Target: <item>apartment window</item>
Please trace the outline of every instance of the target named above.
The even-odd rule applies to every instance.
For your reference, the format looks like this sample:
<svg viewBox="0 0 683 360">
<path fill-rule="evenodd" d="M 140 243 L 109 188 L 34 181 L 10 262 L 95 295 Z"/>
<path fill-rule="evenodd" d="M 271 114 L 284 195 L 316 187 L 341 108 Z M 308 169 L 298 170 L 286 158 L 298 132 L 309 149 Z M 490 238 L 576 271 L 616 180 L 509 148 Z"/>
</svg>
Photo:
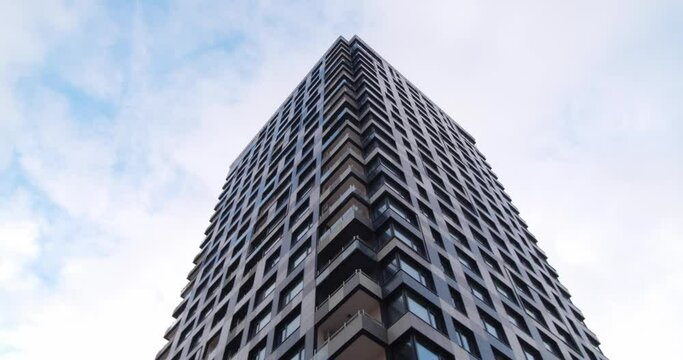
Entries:
<svg viewBox="0 0 683 360">
<path fill-rule="evenodd" d="M 480 249 L 480 253 L 484 261 L 488 266 L 494 270 L 499 273 L 501 273 L 501 269 L 497 261 L 494 259 L 484 251 Z"/>
<path fill-rule="evenodd" d="M 214 313 L 211 326 L 214 327 L 224 318 L 227 312 L 227 308 L 228 304 L 226 302 L 219 310 Z"/>
<path fill-rule="evenodd" d="M 292 244 L 296 243 L 302 239 L 308 232 L 312 225 L 312 221 L 311 216 L 304 221 L 304 223 L 297 228 L 292 235 Z"/>
<path fill-rule="evenodd" d="M 507 339 L 500 323 L 487 313 L 480 309 L 478 311 L 484 327 L 487 333 L 504 343 L 507 344 Z"/>
<path fill-rule="evenodd" d="M 419 201 L 419 206 L 420 212 L 433 222 L 436 222 L 433 211 L 426 205 L 423 202 Z"/>
<path fill-rule="evenodd" d="M 520 338 L 518 337 L 519 342 L 525 356 L 525 360 L 543 360 L 543 359 L 538 351 L 530 345 Z"/>
<path fill-rule="evenodd" d="M 391 210 L 412 225 L 417 227 L 417 221 L 415 215 L 411 211 L 407 209 L 397 201 L 388 196 L 385 196 L 374 205 L 373 212 L 373 217 L 376 219 L 383 215 L 383 214 L 389 210 Z"/>
<path fill-rule="evenodd" d="M 452 279 L 455 279 L 455 275 L 453 272 L 453 268 L 451 268 L 451 262 L 440 254 L 439 255 L 439 262 L 441 262 L 441 268 L 443 268 L 443 272 L 447 276 Z"/>
<path fill-rule="evenodd" d="M 230 343 L 226 345 L 223 356 L 223 360 L 230 360 L 236 355 L 240 348 L 240 345 L 242 337 L 242 333 L 240 333 L 232 339 Z"/>
<path fill-rule="evenodd" d="M 309 206 L 308 201 L 301 204 L 290 218 L 290 224 L 294 224 L 294 223 L 305 215 L 307 211 Z"/>
<path fill-rule="evenodd" d="M 231 332 L 233 330 L 239 325 L 243 322 L 246 317 L 247 313 L 248 304 L 245 304 L 245 305 L 235 312 L 232 318 L 232 319 L 230 327 Z"/>
<path fill-rule="evenodd" d="M 311 190 L 313 186 L 313 179 L 311 179 L 303 185 L 297 194 L 296 201 L 298 202 L 308 195 Z"/>
<path fill-rule="evenodd" d="M 398 340 L 393 344 L 391 349 L 392 359 L 401 360 L 441 360 L 452 359 L 452 357 L 447 354 L 437 346 L 433 344 L 426 338 L 420 335 L 414 334 L 409 334 Z"/>
<path fill-rule="evenodd" d="M 254 276 L 251 276 L 240 288 L 238 294 L 238 301 L 243 298 L 244 295 L 250 291 L 253 285 L 254 280 Z"/>
<path fill-rule="evenodd" d="M 439 331 L 443 331 L 444 328 L 442 318 L 440 312 L 432 305 L 412 292 L 405 290 L 401 290 L 394 295 L 389 302 L 388 313 L 390 325 L 392 324 L 401 318 L 408 311 L 412 313 Z"/>
<path fill-rule="evenodd" d="M 290 273 L 304 261 L 306 257 L 310 252 L 311 251 L 310 247 L 310 243 L 306 243 L 298 249 L 296 251 L 290 258 L 289 263 L 289 271 Z"/>
<path fill-rule="evenodd" d="M 301 275 L 296 278 L 282 291 L 280 299 L 280 308 L 284 307 L 292 301 L 303 289 L 303 278 Z"/>
<path fill-rule="evenodd" d="M 267 352 L 266 348 L 267 344 L 265 338 L 264 340 L 257 344 L 250 352 L 248 358 L 250 360 L 265 360 L 266 358 Z"/>
<path fill-rule="evenodd" d="M 449 233 L 455 242 L 460 244 L 466 248 L 470 250 L 470 246 L 464 234 L 463 234 L 458 230 L 454 227 L 449 224 L 447 224 L 448 230 Z"/>
<path fill-rule="evenodd" d="M 305 360 L 305 344 L 303 341 L 293 347 L 293 349 L 288 351 L 286 355 L 279 359 L 282 360 Z"/>
<path fill-rule="evenodd" d="M 504 304 L 505 311 L 508 319 L 513 325 L 527 333 L 529 333 L 529 329 L 524 320 L 523 316 L 513 309 L 507 305 Z"/>
<path fill-rule="evenodd" d="M 467 315 L 464 302 L 461 295 L 458 291 L 451 287 L 449 287 L 451 298 L 453 302 L 454 306 L 455 309 L 466 315 Z"/>
<path fill-rule="evenodd" d="M 436 310 L 432 309 L 427 305 L 425 301 L 417 298 L 414 295 L 407 293 L 406 299 L 407 299 L 408 310 L 429 324 L 433 327 L 437 329 L 442 330 L 443 328 L 441 324 L 441 316 Z"/>
<path fill-rule="evenodd" d="M 398 253 L 387 265 L 385 269 L 385 280 L 389 280 L 391 278 L 399 271 L 403 271 L 427 288 L 431 290 L 433 287 L 432 279 L 426 270 L 415 264 L 411 260 L 405 259 L 409 257 Z"/>
<path fill-rule="evenodd" d="M 276 334 L 275 341 L 276 346 L 281 344 L 290 336 L 299 329 L 300 325 L 300 308 L 291 313 L 277 326 L 275 334 Z"/>
<path fill-rule="evenodd" d="M 494 360 L 512 360 L 511 358 L 505 355 L 500 351 L 497 349 L 493 347 L 491 347 L 492 351 L 494 355 Z"/>
<path fill-rule="evenodd" d="M 511 288 L 506 285 L 501 281 L 495 277 L 491 276 L 497 291 L 504 297 L 512 302 L 512 303 L 517 304 L 517 301 Z"/>
<path fill-rule="evenodd" d="M 279 263 L 280 255 L 280 249 L 278 249 L 273 252 L 273 254 L 266 260 L 265 265 L 264 272 L 268 272 L 269 270 L 273 268 Z"/>
<path fill-rule="evenodd" d="M 269 305 L 260 313 L 257 316 L 252 322 L 250 328 L 250 337 L 252 337 L 265 327 L 270 321 L 272 317 L 272 313 L 270 305 Z"/>
<path fill-rule="evenodd" d="M 389 177 L 385 175 L 380 175 L 373 180 L 370 186 L 370 194 L 373 194 L 383 185 L 390 189 L 402 198 L 409 199 L 409 194 L 407 190 L 406 190 L 400 185 Z"/>
<path fill-rule="evenodd" d="M 436 244 L 443 249 L 445 249 L 445 248 L 442 236 L 441 235 L 438 231 L 432 228 L 430 229 L 433 237 Z"/>
<path fill-rule="evenodd" d="M 523 301 L 523 307 L 526 313 L 531 317 L 544 326 L 546 326 L 546 323 L 540 311 L 535 307 L 528 302 L 524 300 Z"/>
<path fill-rule="evenodd" d="M 276 286 L 276 275 L 274 275 L 266 281 L 266 283 L 257 291 L 256 296 L 255 302 L 254 306 L 260 303 L 274 291 Z"/>
<path fill-rule="evenodd" d="M 422 240 L 413 235 L 407 230 L 401 226 L 395 223 L 391 222 L 385 226 L 381 232 L 380 238 L 379 240 L 381 245 L 389 241 L 393 238 L 397 238 L 417 253 L 423 256 L 425 252 L 423 245 Z"/>
<path fill-rule="evenodd" d="M 479 270 L 475 260 L 466 254 L 460 251 L 458 251 L 457 255 L 460 262 L 464 267 L 470 270 L 474 273 L 480 276 L 481 276 L 481 274 Z"/>
<path fill-rule="evenodd" d="M 561 357 L 561 351 L 557 343 L 549 337 L 543 333 L 541 331 L 541 338 L 544 346 L 546 350 L 559 357 Z"/>
<path fill-rule="evenodd" d="M 453 324 L 455 329 L 456 335 L 456 340 L 458 345 L 474 356 L 478 358 L 481 356 L 474 336 L 473 332 L 465 326 L 457 321 L 458 320 L 453 319 Z"/>
<path fill-rule="evenodd" d="M 557 332 L 566 344 L 573 348 L 573 349 L 578 351 L 578 347 L 576 342 L 574 339 L 568 332 L 561 328 L 556 324 L 555 325 L 555 329 L 556 327 Z"/>
<path fill-rule="evenodd" d="M 514 283 L 518 290 L 519 290 L 526 295 L 530 297 L 532 297 L 532 295 L 531 291 L 524 281 L 513 275 L 511 277 Z"/>
<path fill-rule="evenodd" d="M 492 303 L 490 296 L 485 288 L 480 284 L 476 281 L 469 277 L 466 277 L 468 283 L 471 289 L 472 294 L 478 299 L 487 304 L 491 305 Z"/>
</svg>

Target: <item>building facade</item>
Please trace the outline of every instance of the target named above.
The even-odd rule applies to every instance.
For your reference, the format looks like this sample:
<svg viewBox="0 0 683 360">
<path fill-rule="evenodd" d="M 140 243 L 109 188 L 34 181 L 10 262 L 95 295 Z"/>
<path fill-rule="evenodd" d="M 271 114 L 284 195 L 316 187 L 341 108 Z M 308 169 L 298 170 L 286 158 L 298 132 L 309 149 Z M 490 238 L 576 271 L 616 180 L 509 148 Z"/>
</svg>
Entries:
<svg viewBox="0 0 683 360">
<path fill-rule="evenodd" d="M 173 312 L 174 321 L 164 336 L 169 342 L 158 352 L 156 360 L 299 359 L 496 359 L 588 359 L 605 359 L 595 334 L 586 327 L 582 313 L 571 301 L 569 291 L 558 281 L 558 277 L 483 155 L 476 148 L 474 139 L 358 37 L 338 39 L 233 163 L 182 294 L 182 300 Z"/>
</svg>

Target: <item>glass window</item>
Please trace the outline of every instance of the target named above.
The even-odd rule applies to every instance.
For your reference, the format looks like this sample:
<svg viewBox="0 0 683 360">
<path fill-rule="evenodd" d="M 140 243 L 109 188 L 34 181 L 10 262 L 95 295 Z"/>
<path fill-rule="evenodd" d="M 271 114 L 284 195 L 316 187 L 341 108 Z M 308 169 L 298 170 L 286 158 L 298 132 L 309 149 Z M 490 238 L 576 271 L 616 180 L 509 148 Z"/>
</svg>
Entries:
<svg viewBox="0 0 683 360">
<path fill-rule="evenodd" d="M 294 349 L 289 351 L 286 355 L 281 358 L 280 360 L 304 360 L 305 350 L 304 344 L 303 342 L 293 347 L 295 348 Z"/>
<path fill-rule="evenodd" d="M 483 302 L 490 304 L 492 303 L 491 299 L 488 293 L 484 287 L 470 277 L 466 277 L 467 281 L 470 286 L 472 294 L 477 298 Z"/>
<path fill-rule="evenodd" d="M 541 334 L 541 336 L 545 349 L 550 352 L 558 356 L 561 352 L 557 343 L 544 334 Z"/>
<path fill-rule="evenodd" d="M 289 261 L 289 272 L 290 272 L 302 263 L 310 252 L 310 243 L 308 243 L 299 248 L 292 256 Z"/>
<path fill-rule="evenodd" d="M 279 324 L 276 333 L 276 344 L 278 345 L 282 343 L 300 327 L 300 314 L 298 310 L 294 313 L 289 315 L 283 322 Z"/>
<path fill-rule="evenodd" d="M 391 358 L 397 360 L 445 360 L 452 357 L 447 357 L 443 351 L 421 335 L 412 334 L 403 337 L 394 343 L 391 350 Z"/>
<path fill-rule="evenodd" d="M 303 279 L 300 275 L 289 285 L 287 287 L 283 292 L 281 296 L 280 306 L 281 308 L 290 303 L 303 289 Z"/>
<path fill-rule="evenodd" d="M 456 290 L 452 288 L 448 288 L 450 289 L 451 298 L 456 309 L 457 310 L 466 315 L 466 310 L 464 302 L 460 293 Z"/>
<path fill-rule="evenodd" d="M 456 338 L 458 345 L 474 356 L 480 357 L 480 355 L 473 332 L 465 326 L 454 319 L 453 318 L 453 322 L 456 333 Z"/>
<path fill-rule="evenodd" d="M 256 297 L 255 304 L 258 304 L 271 294 L 275 289 L 276 287 L 276 276 L 274 275 L 268 280 L 267 280 L 266 284 L 260 288 L 257 292 Z"/>
<path fill-rule="evenodd" d="M 419 342 L 416 342 L 417 358 L 419 360 L 440 360 L 440 356 L 436 354 L 426 347 Z"/>
<path fill-rule="evenodd" d="M 293 244 L 299 241 L 305 236 L 312 225 L 312 219 L 309 217 L 305 222 L 296 229 L 292 237 L 292 244 Z"/>
<path fill-rule="evenodd" d="M 265 360 L 267 354 L 266 349 L 266 345 L 267 345 L 265 341 L 263 341 L 257 345 L 250 353 L 249 356 L 249 360 Z"/>
<path fill-rule="evenodd" d="M 383 229 L 380 238 L 380 243 L 384 244 L 389 241 L 393 238 L 397 238 L 409 247 L 420 255 L 424 255 L 424 248 L 421 239 L 409 234 L 409 232 L 398 225 L 394 223 L 391 223 Z"/>
<path fill-rule="evenodd" d="M 479 275 L 481 274 L 476 263 L 476 261 L 464 253 L 458 252 L 458 258 L 461 264 L 465 267 L 469 269 L 476 274 Z"/>
<path fill-rule="evenodd" d="M 279 262 L 280 256 L 280 249 L 275 250 L 272 255 L 266 260 L 265 265 L 265 272 L 269 271 L 271 269 L 276 266 Z"/>
<path fill-rule="evenodd" d="M 400 268 L 405 272 L 418 281 L 426 287 L 431 289 L 431 283 L 425 274 L 409 263 L 402 259 L 400 259 Z"/>
<path fill-rule="evenodd" d="M 481 318 L 485 329 L 489 334 L 502 342 L 507 344 L 507 339 L 501 324 L 489 314 L 480 309 L 478 309 Z"/>
<path fill-rule="evenodd" d="M 491 323 L 486 320 L 484 320 L 484 326 L 486 331 L 493 336 L 497 338 L 501 337 L 500 336 L 499 332 L 498 334 L 498 329 L 495 325 Z"/>
<path fill-rule="evenodd" d="M 265 327 L 270 321 L 272 317 L 272 313 L 269 305 L 265 310 L 258 315 L 252 322 L 251 329 L 251 335 L 253 336 Z"/>
<path fill-rule="evenodd" d="M 408 295 L 408 310 L 435 328 L 440 329 L 440 325 L 437 319 L 437 315 L 432 311 L 422 304 L 414 299 L 411 295 Z"/>
<path fill-rule="evenodd" d="M 517 304 L 517 301 L 511 288 L 506 285 L 496 278 L 492 276 L 494 284 L 498 292 L 504 297 L 512 302 L 512 303 Z"/>
<path fill-rule="evenodd" d="M 522 316 L 514 310 L 508 306 L 504 305 L 505 310 L 509 321 L 514 325 L 520 329 L 529 334 L 529 330 Z"/>
<path fill-rule="evenodd" d="M 450 261 L 443 256 L 444 255 L 439 254 L 439 259 L 444 272 L 447 276 L 454 279 L 456 277 L 455 276 L 450 264 Z"/>
<path fill-rule="evenodd" d="M 525 356 L 525 360 L 542 360 L 542 358 L 539 352 L 525 341 L 518 337 L 518 340 Z"/>
</svg>

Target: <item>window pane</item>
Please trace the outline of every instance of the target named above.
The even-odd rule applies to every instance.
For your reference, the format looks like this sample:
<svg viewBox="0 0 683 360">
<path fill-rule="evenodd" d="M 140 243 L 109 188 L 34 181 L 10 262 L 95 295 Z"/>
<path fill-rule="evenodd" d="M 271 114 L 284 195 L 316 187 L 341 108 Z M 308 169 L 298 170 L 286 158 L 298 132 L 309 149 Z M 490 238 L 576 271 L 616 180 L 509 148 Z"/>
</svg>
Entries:
<svg viewBox="0 0 683 360">
<path fill-rule="evenodd" d="M 416 342 L 417 354 L 417 356 L 418 360 L 440 360 L 439 356 L 428 349 L 418 342 Z"/>
</svg>

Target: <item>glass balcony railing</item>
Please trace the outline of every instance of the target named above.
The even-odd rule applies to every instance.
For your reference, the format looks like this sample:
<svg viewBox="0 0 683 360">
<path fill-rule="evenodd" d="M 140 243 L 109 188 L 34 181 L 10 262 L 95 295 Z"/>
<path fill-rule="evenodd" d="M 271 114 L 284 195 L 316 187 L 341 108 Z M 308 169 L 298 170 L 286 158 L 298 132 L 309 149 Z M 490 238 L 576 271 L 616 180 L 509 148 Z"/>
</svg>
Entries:
<svg viewBox="0 0 683 360">
<path fill-rule="evenodd" d="M 359 350 L 359 348 L 354 349 L 354 345 L 363 345 L 367 346 L 367 344 L 358 340 L 362 337 L 357 336 L 359 333 L 364 332 L 371 334 L 373 339 L 379 340 L 379 343 L 374 341 L 375 347 L 383 347 L 386 343 L 387 335 L 385 327 L 383 323 L 376 319 L 370 314 L 364 310 L 360 310 L 346 320 L 337 330 L 325 335 L 323 342 L 319 344 L 312 359 L 319 360 L 338 357 L 341 352 Z M 378 360 L 386 358 L 383 350 L 377 354 L 379 354 Z"/>
<path fill-rule="evenodd" d="M 370 253 L 375 254 L 376 252 L 376 247 L 368 243 L 358 236 L 354 236 L 353 240 L 347 244 L 343 247 L 341 249 L 337 254 L 328 261 L 319 267 L 318 271 L 317 271 L 316 275 L 318 275 L 327 269 L 331 264 L 340 259 L 346 250 L 354 246 L 357 246 L 364 249 Z"/>
<path fill-rule="evenodd" d="M 360 206 L 356 205 L 352 205 L 341 215 L 331 220 L 330 222 L 332 225 L 325 227 L 319 238 L 319 243 L 323 243 L 334 237 L 334 235 L 342 229 L 355 218 L 365 220 L 365 222 L 369 222 L 369 214 L 368 210 Z"/>
<path fill-rule="evenodd" d="M 333 309 L 338 303 L 347 299 L 345 295 L 349 292 L 345 288 L 349 285 L 358 284 L 367 287 L 372 287 L 371 292 L 378 296 L 381 296 L 381 289 L 377 281 L 360 269 L 356 269 L 353 274 L 346 279 L 324 299 L 321 303 L 316 306 L 316 312 L 322 309 Z"/>
<path fill-rule="evenodd" d="M 340 205 L 347 199 L 350 194 L 355 193 L 364 197 L 366 194 L 364 187 L 360 187 L 363 185 L 357 184 L 352 183 L 346 187 L 343 187 L 340 189 L 327 200 L 324 203 L 321 208 L 321 213 L 320 217 L 324 218 Z"/>
</svg>

